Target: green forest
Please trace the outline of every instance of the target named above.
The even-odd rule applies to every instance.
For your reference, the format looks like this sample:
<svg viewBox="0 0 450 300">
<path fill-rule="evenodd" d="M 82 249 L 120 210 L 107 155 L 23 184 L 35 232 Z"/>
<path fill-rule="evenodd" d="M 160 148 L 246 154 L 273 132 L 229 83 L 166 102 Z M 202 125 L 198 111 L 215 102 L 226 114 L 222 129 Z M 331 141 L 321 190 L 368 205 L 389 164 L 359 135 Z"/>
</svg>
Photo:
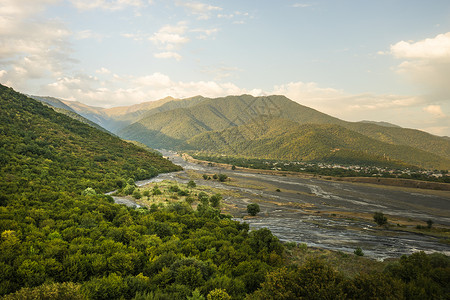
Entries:
<svg viewBox="0 0 450 300">
<path fill-rule="evenodd" d="M 299 265 L 287 261 L 287 248 L 267 229 L 250 231 L 248 225 L 233 220 L 205 202 L 200 209 L 193 209 L 186 203 L 175 203 L 166 207 L 132 208 L 116 204 L 104 192 L 125 189 L 135 181 L 152 177 L 162 172 L 176 171 L 181 169 L 160 156 L 61 114 L 7 87 L 0 86 L 0 294 L 3 299 L 272 299 L 448 299 L 450 295 L 450 258 L 444 255 L 418 253 L 400 258 L 378 271 L 346 274 L 317 258 Z"/>
</svg>

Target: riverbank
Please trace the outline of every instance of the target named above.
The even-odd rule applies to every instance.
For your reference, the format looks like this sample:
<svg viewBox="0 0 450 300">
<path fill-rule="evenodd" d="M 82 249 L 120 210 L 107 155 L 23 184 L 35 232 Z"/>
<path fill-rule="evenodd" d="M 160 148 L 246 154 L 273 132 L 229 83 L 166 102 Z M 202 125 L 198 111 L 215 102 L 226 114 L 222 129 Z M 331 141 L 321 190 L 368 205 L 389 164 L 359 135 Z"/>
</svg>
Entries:
<svg viewBox="0 0 450 300">
<path fill-rule="evenodd" d="M 182 158 L 190 162 L 207 166 L 214 166 L 229 170 L 242 170 L 249 173 L 283 176 L 293 176 L 303 178 L 317 178 L 327 180 L 369 184 L 387 186 L 424 189 L 440 191 L 450 191 L 450 183 L 445 183 L 416 180 L 411 179 L 395 178 L 371 177 L 342 177 L 324 176 L 320 175 L 296 172 L 272 170 L 256 169 L 238 167 L 228 164 L 227 164 L 195 159 L 186 153 L 182 153 Z"/>
</svg>

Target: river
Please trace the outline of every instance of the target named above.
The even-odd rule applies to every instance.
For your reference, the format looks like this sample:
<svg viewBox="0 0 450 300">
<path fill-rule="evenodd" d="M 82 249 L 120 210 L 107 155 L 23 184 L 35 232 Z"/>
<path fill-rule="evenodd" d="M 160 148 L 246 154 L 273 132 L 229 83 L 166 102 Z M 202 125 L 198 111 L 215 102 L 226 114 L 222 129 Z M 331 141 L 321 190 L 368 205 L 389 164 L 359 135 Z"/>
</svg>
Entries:
<svg viewBox="0 0 450 300">
<path fill-rule="evenodd" d="M 440 242 L 440 238 L 403 231 L 378 228 L 373 221 L 359 218 L 343 218 L 331 217 L 331 212 L 372 214 L 378 210 L 388 215 L 417 220 L 432 220 L 436 224 L 450 226 L 450 192 L 437 193 L 416 189 L 400 189 L 377 186 L 332 181 L 319 179 L 249 173 L 242 170 L 228 170 L 187 162 L 175 153 L 168 151 L 160 151 L 173 162 L 183 167 L 185 171 L 163 174 L 149 180 L 137 182 L 141 186 L 151 182 L 156 182 L 168 179 L 184 183 L 188 182 L 186 170 L 193 170 L 199 173 L 223 173 L 237 181 L 252 182 L 264 187 L 257 187 L 251 184 L 245 187 L 226 184 L 210 180 L 196 180 L 197 185 L 206 185 L 239 193 L 240 197 L 225 196 L 224 201 L 236 208 L 232 212 L 236 220 L 249 223 L 251 229 L 267 228 L 282 241 L 292 241 L 314 247 L 318 247 L 352 253 L 358 247 L 362 248 L 366 256 L 382 260 L 391 257 L 398 257 L 403 254 L 410 254 L 417 251 L 440 252 L 450 255 L 450 245 Z M 247 204 L 257 202 L 262 209 L 257 218 L 244 219 Z"/>
</svg>

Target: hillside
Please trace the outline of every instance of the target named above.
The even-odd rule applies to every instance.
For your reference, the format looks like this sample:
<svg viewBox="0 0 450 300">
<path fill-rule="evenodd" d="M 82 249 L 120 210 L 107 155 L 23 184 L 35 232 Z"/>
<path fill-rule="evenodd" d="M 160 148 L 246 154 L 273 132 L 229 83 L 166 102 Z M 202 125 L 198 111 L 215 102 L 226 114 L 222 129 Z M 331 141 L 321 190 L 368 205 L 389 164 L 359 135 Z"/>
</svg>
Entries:
<svg viewBox="0 0 450 300">
<path fill-rule="evenodd" d="M 3 191 L 13 191 L 19 188 L 32 191 L 38 187 L 50 185 L 54 181 L 59 182 L 58 189 L 67 189 L 80 192 L 88 186 L 102 191 L 115 189 L 117 180 L 132 177 L 143 179 L 154 176 L 158 173 L 180 169 L 166 160 L 109 134 L 96 129 L 62 114 L 58 113 L 34 100 L 16 92 L 9 88 L 0 85 L 0 94 L 1 108 L 0 112 L 1 158 L 1 172 L 3 179 L 0 184 Z M 98 181 L 99 176 L 102 180 Z"/>
<path fill-rule="evenodd" d="M 245 124 L 260 116 L 267 116 L 278 117 L 288 119 L 303 123 L 342 123 L 343 121 L 298 104 L 282 96 L 255 97 L 248 95 L 230 96 L 222 98 L 210 99 L 206 99 L 196 105 L 189 107 L 170 110 L 154 114 L 130 125 L 118 132 L 118 135 L 128 139 L 133 139 L 145 143 L 154 148 L 165 147 L 183 147 L 183 142 L 201 133 L 209 131 L 223 130 L 228 128 Z"/>
<path fill-rule="evenodd" d="M 141 119 L 118 132 L 119 136 L 141 142 L 154 148 L 191 149 L 198 149 L 209 145 L 209 151 L 216 151 L 220 153 L 224 152 L 223 145 L 207 138 L 216 138 L 215 133 L 208 136 L 207 132 L 217 132 L 252 122 L 262 117 L 276 118 L 292 121 L 299 125 L 306 124 L 330 125 L 319 130 L 317 126 L 314 134 L 305 135 L 302 141 L 298 140 L 298 135 L 305 134 L 304 129 L 290 123 L 285 125 L 300 130 L 296 135 L 298 150 L 293 143 L 283 149 L 284 155 L 274 155 L 286 159 L 323 159 L 327 157 L 337 157 L 345 154 L 348 160 L 352 157 L 364 157 L 368 154 L 380 157 L 386 156 L 394 160 L 401 160 L 408 164 L 429 168 L 448 168 L 450 157 L 450 141 L 418 130 L 406 129 L 383 123 L 379 124 L 365 121 L 361 122 L 347 122 L 327 115 L 294 102 L 283 96 L 254 97 L 247 95 L 211 99 L 205 98 L 197 103 L 191 101 L 189 106 L 161 111 L 153 110 L 149 116 Z M 267 155 L 264 151 L 260 152 L 254 142 L 247 144 L 247 151 L 239 154 L 254 157 Z M 345 151 L 329 154 L 330 147 L 338 148 L 345 144 Z M 280 132 L 271 132 L 271 136 L 266 135 L 266 139 L 278 140 Z M 226 153 L 237 152 L 244 150 L 238 147 L 234 150 L 229 149 Z M 353 136 L 358 136 L 359 143 L 352 144 Z M 342 133 L 345 128 L 347 132 L 342 136 L 336 135 L 336 132 Z M 328 145 L 323 145 L 320 141 L 329 141 Z M 304 148 L 307 143 L 311 149 Z M 371 145 L 371 149 L 368 149 L 365 145 Z M 166 105 L 173 103 L 169 101 Z M 313 154 L 317 152 L 321 155 Z"/>
<path fill-rule="evenodd" d="M 45 105 L 49 106 L 51 108 L 57 112 L 60 113 L 64 114 L 72 118 L 81 122 L 89 125 L 97 129 L 105 132 L 110 133 L 110 132 L 99 125 L 90 120 L 86 118 L 85 118 L 77 113 L 71 108 L 58 99 L 49 97 L 29 96 L 32 98 L 39 101 Z"/>
<path fill-rule="evenodd" d="M 250 230 L 248 224 L 238 222 L 220 213 L 221 195 L 212 193 L 203 186 L 170 182 L 159 183 L 142 190 L 134 185 L 134 180 L 153 176 L 160 172 L 175 171 L 181 169 L 167 160 L 53 110 L 0 84 L 0 298 L 5 299 L 247 299 L 266 299 L 270 295 L 286 293 L 292 298 L 340 298 L 343 294 L 355 299 L 383 298 L 391 299 L 410 291 L 436 299 L 443 299 L 447 294 L 448 258 L 441 254 L 426 255 L 422 252 L 403 258 L 383 271 L 384 264 L 348 254 L 338 252 L 352 271 L 363 270 L 368 273 L 352 275 L 336 270 L 328 262 L 315 260 L 304 263 L 291 263 L 294 251 L 304 259 L 305 250 L 290 242 L 288 253 L 283 245 L 268 229 Z M 113 189 L 124 195 L 132 194 L 135 199 L 146 196 L 149 207 L 132 208 L 112 203 L 114 199 L 101 193 Z M 403 279 L 413 263 L 417 263 L 413 276 Z M 287 284 L 279 285 L 278 277 Z M 370 291 L 360 287 L 371 286 Z"/>
<path fill-rule="evenodd" d="M 150 101 L 128 106 L 124 106 L 109 108 L 105 108 L 89 106 L 79 102 L 54 99 L 59 101 L 63 105 L 76 112 L 82 116 L 114 133 L 115 133 L 128 125 L 153 114 L 173 109 L 186 107 L 194 105 L 206 99 L 200 96 L 184 99 L 176 99 L 172 97 L 168 97 L 155 101 Z M 56 105 L 50 102 L 48 103 L 59 108 L 59 103 L 55 103 Z M 51 97 L 37 97 L 45 99 Z"/>
<path fill-rule="evenodd" d="M 354 164 L 387 165 L 394 166 L 417 165 L 419 161 L 422 167 L 434 167 L 445 169 L 450 167 L 450 161 L 436 155 L 407 146 L 389 144 L 371 138 L 337 125 L 321 124 L 300 124 L 288 120 L 267 118 L 260 118 L 251 123 L 219 131 L 206 132 L 188 140 L 187 144 L 193 149 L 215 153 L 253 158 L 273 159 L 297 161 L 317 161 Z"/>
</svg>

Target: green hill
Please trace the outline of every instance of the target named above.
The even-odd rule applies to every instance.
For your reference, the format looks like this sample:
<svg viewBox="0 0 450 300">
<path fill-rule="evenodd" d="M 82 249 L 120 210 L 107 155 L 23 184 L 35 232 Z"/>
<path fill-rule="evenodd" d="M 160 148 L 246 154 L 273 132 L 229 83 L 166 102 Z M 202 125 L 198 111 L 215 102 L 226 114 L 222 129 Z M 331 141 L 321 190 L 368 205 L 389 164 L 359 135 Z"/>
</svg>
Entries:
<svg viewBox="0 0 450 300">
<path fill-rule="evenodd" d="M 434 154 L 407 146 L 384 143 L 337 125 L 323 124 L 299 124 L 288 120 L 267 118 L 260 118 L 251 123 L 219 131 L 206 132 L 188 140 L 188 144 L 191 148 L 212 153 L 219 153 L 228 155 L 255 158 L 273 159 L 297 161 L 320 161 L 327 162 L 398 166 L 417 165 L 419 161 L 421 167 L 446 169 L 450 167 L 450 161 Z"/>
<path fill-rule="evenodd" d="M 443 137 L 436 136 L 417 130 L 402 128 L 395 125 L 383 122 L 362 121 L 358 122 L 347 122 L 322 113 L 294 102 L 283 96 L 276 96 L 255 97 L 248 95 L 222 97 L 213 99 L 200 96 L 184 99 L 176 99 L 169 97 L 153 102 L 147 102 L 136 105 L 106 109 L 97 107 L 91 107 L 78 102 L 62 101 L 67 105 L 81 115 L 128 140 L 135 140 L 154 148 L 185 149 L 193 149 L 193 145 L 185 142 L 204 132 L 219 131 L 249 123 L 260 117 L 265 117 L 285 119 L 301 124 L 324 124 L 340 126 L 374 140 L 381 142 L 382 148 L 371 153 L 401 160 L 428 168 L 439 168 L 446 165 L 446 161 L 450 159 L 450 140 Z M 348 146 L 346 151 L 353 151 L 349 157 L 354 157 L 359 153 L 364 156 L 358 146 Z M 404 147 L 401 155 L 394 145 Z M 434 154 L 428 158 L 423 152 Z M 442 158 L 440 163 L 430 163 L 439 161 L 438 156 Z M 422 151 L 420 155 L 416 155 L 418 151 Z M 322 137 L 315 136 L 319 141 Z M 338 155 L 343 155 L 342 150 Z M 288 156 L 299 156 L 294 154 Z M 331 127 L 327 129 L 332 131 Z"/>
<path fill-rule="evenodd" d="M 185 108 L 179 108 L 154 114 L 148 117 L 142 119 L 130 125 L 118 132 L 118 135 L 128 139 L 133 139 L 144 143 L 154 148 L 165 147 L 185 147 L 184 141 L 197 135 L 204 132 L 222 130 L 232 127 L 242 125 L 260 116 L 268 116 L 289 119 L 303 123 L 342 123 L 343 121 L 329 116 L 309 108 L 302 106 L 282 96 L 255 97 L 248 95 L 230 96 L 222 98 L 211 99 L 207 99 L 193 106 Z M 168 140 L 170 143 L 166 144 Z"/>
<path fill-rule="evenodd" d="M 275 149 L 279 152 L 284 150 L 283 155 L 270 153 L 284 159 L 324 159 L 331 156 L 337 157 L 345 155 L 347 160 L 365 157 L 369 154 L 401 161 L 405 163 L 428 168 L 448 168 L 450 157 L 450 141 L 418 130 L 406 129 L 383 123 L 378 125 L 371 122 L 347 122 L 322 113 L 294 102 L 283 96 L 254 97 L 249 95 L 241 95 L 213 99 L 198 98 L 187 106 L 158 112 L 154 110 L 150 115 L 124 128 L 117 133 L 124 138 L 141 142 L 154 148 L 197 149 L 209 145 L 208 150 L 225 154 L 224 144 L 207 138 L 217 138 L 217 132 L 243 125 L 262 117 L 288 120 L 296 123 L 284 124 L 297 142 L 289 142 L 286 135 L 282 135 L 285 142 L 284 149 Z M 238 146 L 235 150 L 229 149 L 225 153 L 234 152 L 241 155 L 256 157 L 265 157 L 268 145 L 264 144 L 260 152 L 257 143 L 247 143 L 246 153 Z M 303 124 L 329 125 L 327 126 L 315 126 L 314 134 L 305 131 L 305 127 L 294 126 Z M 271 131 L 264 136 L 269 140 L 279 140 L 281 132 Z M 346 149 L 331 154 L 329 147 Z M 293 128 L 300 131 L 294 135 Z M 246 128 L 255 127 L 254 123 Z"/>
<path fill-rule="evenodd" d="M 101 191 L 113 190 L 118 180 L 131 177 L 138 179 L 149 178 L 161 172 L 173 171 L 180 168 L 166 160 L 118 138 L 59 113 L 46 106 L 11 89 L 0 85 L 0 134 L 1 138 L 0 150 L 1 172 L 3 179 L 0 183 L 1 189 L 12 193 L 19 188 L 31 192 L 39 187 L 52 186 L 47 190 L 64 189 L 80 192 L 88 187 L 92 187 Z"/>
</svg>

